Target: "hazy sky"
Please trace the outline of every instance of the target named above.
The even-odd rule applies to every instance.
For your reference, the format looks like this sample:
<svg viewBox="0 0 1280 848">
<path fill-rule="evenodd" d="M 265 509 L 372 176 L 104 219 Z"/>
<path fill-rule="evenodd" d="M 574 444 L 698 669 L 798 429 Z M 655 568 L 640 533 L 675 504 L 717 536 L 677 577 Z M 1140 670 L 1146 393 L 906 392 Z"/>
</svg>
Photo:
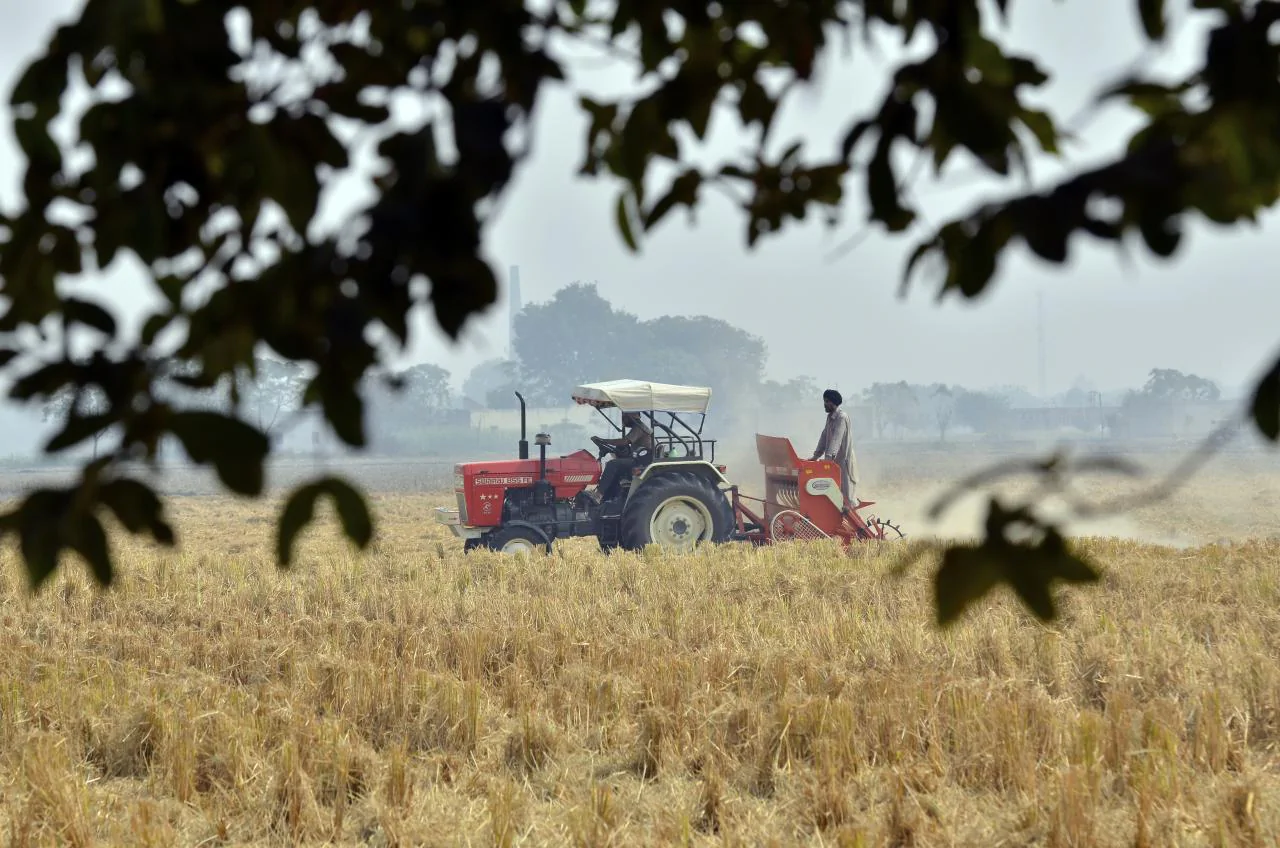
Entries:
<svg viewBox="0 0 1280 848">
<path fill-rule="evenodd" d="M 1127 267 L 1113 248 L 1074 242 L 1072 264 L 1060 270 L 1010 255 L 992 292 L 976 308 L 951 299 L 939 305 L 925 279 L 905 301 L 897 296 L 903 258 L 923 229 L 904 237 L 875 233 L 838 261 L 827 257 L 839 240 L 862 226 L 862 186 L 850 181 L 851 200 L 842 229 L 830 234 L 822 223 L 792 228 L 748 253 L 743 219 L 725 200 L 710 194 L 694 226 L 677 213 L 644 246 L 640 256 L 629 255 L 613 226 L 614 186 L 575 177 L 585 127 L 576 107 L 576 91 L 628 84 L 627 71 L 594 62 L 542 102 L 532 160 L 525 165 L 487 239 L 488 256 L 501 271 L 519 264 L 524 301 L 546 300 L 559 288 L 574 281 L 598 282 L 604 297 L 644 318 L 667 314 L 714 314 L 766 339 L 773 376 L 805 375 L 852 390 L 877 380 L 939 381 L 977 386 L 1011 383 L 1037 389 L 1036 296 L 1044 293 L 1048 390 L 1065 390 L 1080 376 L 1102 388 L 1137 385 L 1154 366 L 1194 371 L 1234 387 L 1248 380 L 1280 344 L 1280 288 L 1274 284 L 1276 216 L 1269 216 L 1262 227 L 1226 235 L 1198 225 L 1173 265 L 1140 260 Z M 1018 2 L 1004 42 L 1037 55 L 1056 77 L 1044 100 L 1061 122 L 1079 114 L 1092 93 L 1139 57 L 1142 47 L 1131 2 L 1088 0 L 1049 3 Z M 837 58 L 783 116 L 778 139 L 804 138 L 817 153 L 833 150 L 848 123 L 881 97 L 888 62 L 896 55 L 885 39 L 878 60 L 855 42 L 852 56 Z M 452 370 L 458 384 L 473 364 L 506 351 L 506 308 L 500 305 L 453 346 L 423 318 L 409 361 L 434 361 Z M 19 70 L 43 44 L 57 21 L 79 7 L 79 0 L 46 0 L 42 3 L 13 3 L 0 34 L 0 81 L 7 96 Z M 991 191 L 965 164 L 940 184 L 926 176 L 915 188 L 929 223 L 964 209 Z M 1114 110 L 1085 124 L 1091 145 L 1070 150 L 1072 165 L 1116 149 L 1134 124 Z M 0 131 L 0 201 L 11 210 L 19 201 L 22 158 L 14 144 L 6 110 Z M 1179 28 L 1177 42 L 1159 58 L 1158 68 L 1186 68 L 1201 48 L 1207 15 L 1198 12 Z M 135 269 L 119 261 L 102 285 L 124 309 L 140 310 L 150 298 Z M 730 156 L 745 144 L 732 118 L 719 120 L 705 157 Z M 599 378 L 644 377 L 642 359 L 632 375 L 599 374 Z M 1184 4 L 1174 4 L 1176 19 L 1187 17 Z"/>
</svg>

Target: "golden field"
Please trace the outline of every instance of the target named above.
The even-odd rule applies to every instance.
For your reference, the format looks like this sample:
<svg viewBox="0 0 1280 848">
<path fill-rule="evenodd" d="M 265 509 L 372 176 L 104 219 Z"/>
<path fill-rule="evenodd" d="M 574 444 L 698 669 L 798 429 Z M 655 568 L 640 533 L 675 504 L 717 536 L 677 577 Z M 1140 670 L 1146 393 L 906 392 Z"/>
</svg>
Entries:
<svg viewBox="0 0 1280 848">
<path fill-rule="evenodd" d="M 1116 537 L 1078 540 L 1105 568 L 1103 585 L 1069 592 L 1061 621 L 1041 626 L 1001 595 L 945 633 L 933 627 L 928 561 L 900 580 L 888 575 L 899 547 L 865 547 L 847 556 L 828 544 L 706 550 L 687 558 L 626 554 L 603 557 L 589 540 L 565 544 L 549 559 L 468 556 L 428 515 L 447 495 L 377 494 L 380 539 L 368 553 L 353 552 L 327 521 L 305 536 L 296 568 L 279 574 L 272 562 L 274 504 L 189 496 L 171 502 L 183 547 L 170 553 L 119 536 L 116 546 L 122 577 L 110 592 L 97 592 L 76 564 L 31 598 L 12 552 L 0 570 L 0 838 L 7 845 L 775 845 L 1275 845 L 1280 838 L 1280 545 L 1279 476 L 1242 478 L 1243 471 L 1203 476 L 1168 504 L 1125 519 L 1130 530 L 1183 536 L 1176 548 Z M 872 495 L 909 522 L 922 499 L 920 481 L 884 482 Z"/>
</svg>

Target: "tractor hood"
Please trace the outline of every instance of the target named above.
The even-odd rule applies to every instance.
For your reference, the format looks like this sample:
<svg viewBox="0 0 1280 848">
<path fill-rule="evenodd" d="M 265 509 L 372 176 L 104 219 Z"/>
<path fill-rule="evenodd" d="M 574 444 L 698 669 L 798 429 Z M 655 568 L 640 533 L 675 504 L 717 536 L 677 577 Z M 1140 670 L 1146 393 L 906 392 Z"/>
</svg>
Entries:
<svg viewBox="0 0 1280 848">
<path fill-rule="evenodd" d="M 539 475 L 539 459 L 533 458 L 460 463 L 455 466 L 456 485 L 460 488 L 467 484 L 478 487 L 517 488 L 534 485 Z M 547 458 L 547 479 L 556 487 L 584 487 L 596 481 L 600 472 L 600 464 L 592 454 L 584 449 L 568 455 Z"/>
</svg>

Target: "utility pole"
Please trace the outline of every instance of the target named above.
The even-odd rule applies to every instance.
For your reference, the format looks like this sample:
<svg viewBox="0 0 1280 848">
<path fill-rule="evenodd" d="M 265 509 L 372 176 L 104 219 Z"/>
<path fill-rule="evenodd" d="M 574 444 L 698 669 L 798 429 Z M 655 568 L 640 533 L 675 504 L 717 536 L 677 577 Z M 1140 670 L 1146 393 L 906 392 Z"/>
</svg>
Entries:
<svg viewBox="0 0 1280 848">
<path fill-rule="evenodd" d="M 1037 294 L 1038 318 L 1038 361 L 1039 383 L 1039 393 L 1042 398 L 1047 398 L 1046 363 L 1045 325 L 1044 312 L 1044 301 L 1043 290 Z"/>
</svg>

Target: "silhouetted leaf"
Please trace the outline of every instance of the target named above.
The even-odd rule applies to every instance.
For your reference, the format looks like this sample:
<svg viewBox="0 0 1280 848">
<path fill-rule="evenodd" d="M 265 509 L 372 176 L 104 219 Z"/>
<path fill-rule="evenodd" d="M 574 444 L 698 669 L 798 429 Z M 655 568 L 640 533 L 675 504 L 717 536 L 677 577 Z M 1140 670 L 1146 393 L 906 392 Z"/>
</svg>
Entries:
<svg viewBox="0 0 1280 848">
<path fill-rule="evenodd" d="M 287 568 L 292 565 L 293 549 L 298 534 L 314 519 L 316 501 L 325 490 L 322 482 L 313 482 L 296 488 L 289 496 L 282 511 L 277 530 L 277 562 L 280 567 Z"/>
<path fill-rule="evenodd" d="M 1006 581 L 1026 607 L 1039 619 L 1046 622 L 1054 620 L 1056 616 L 1056 608 L 1051 592 L 1050 581 L 1043 571 L 1039 558 L 1031 551 L 1027 551 L 1022 556 L 1019 563 L 1021 567 L 1007 573 Z"/>
<path fill-rule="evenodd" d="M 1144 32 L 1148 39 L 1154 41 L 1160 41 L 1164 39 L 1166 29 L 1165 12 L 1165 0 L 1137 0 L 1139 14 Z"/>
<path fill-rule="evenodd" d="M 62 534 L 62 529 L 69 503 L 68 493 L 60 490 L 40 489 L 30 493 L 14 513 L 9 514 L 7 523 L 12 525 L 19 537 L 20 548 L 32 588 L 39 589 L 54 572 L 65 544 Z"/>
<path fill-rule="evenodd" d="M 154 344 L 159 334 L 172 324 L 173 316 L 167 313 L 157 313 L 148 317 L 143 325 L 140 335 L 143 344 L 150 346 Z"/>
<path fill-rule="evenodd" d="M 100 434 L 116 422 L 116 415 L 109 412 L 85 415 L 79 415 L 73 411 L 68 417 L 64 426 L 47 441 L 44 447 L 45 453 L 57 453 L 79 444 Z"/>
<path fill-rule="evenodd" d="M 341 83 L 331 83 L 318 86 L 314 93 L 314 98 L 323 103 L 335 113 L 373 125 L 381 124 L 390 119 L 389 108 L 385 105 L 370 104 L 358 98 L 359 88 L 345 81 Z"/>
<path fill-rule="evenodd" d="M 1181 240 L 1181 234 L 1172 220 L 1162 215 L 1158 210 L 1145 211 L 1139 221 L 1139 228 L 1142 236 L 1149 249 L 1159 257 L 1168 258 L 1176 252 Z"/>
<path fill-rule="evenodd" d="M 741 119 L 745 126 L 759 125 L 762 132 L 767 132 L 772 125 L 777 109 L 776 102 L 760 82 L 753 77 L 742 79 L 738 105 L 738 110 Z"/>
<path fill-rule="evenodd" d="M 1002 581 L 1001 570 L 981 548 L 966 546 L 954 546 L 945 551 L 935 578 L 935 611 L 938 624 L 944 626 L 954 623 L 970 605 L 982 598 Z"/>
<path fill-rule="evenodd" d="M 1098 581 L 1099 575 L 1091 564 L 1069 549 L 1059 530 L 1036 517 L 1028 508 L 1006 509 L 997 498 L 990 498 L 984 536 L 978 545 L 959 544 L 947 548 L 935 580 L 936 611 L 940 625 L 952 623 L 969 607 L 998 585 L 1007 584 L 1030 611 L 1043 621 L 1053 620 L 1058 612 L 1051 592 L 1056 582 L 1083 583 Z"/>
<path fill-rule="evenodd" d="M 668 190 L 650 209 L 645 215 L 643 224 L 646 230 L 651 229 L 676 206 L 693 207 L 697 202 L 698 190 L 702 182 L 702 175 L 695 169 L 688 169 L 675 179 Z"/>
<path fill-rule="evenodd" d="M 1149 116 L 1158 116 L 1165 115 L 1182 108 L 1180 96 L 1190 90 L 1191 85 L 1187 83 L 1172 86 L 1134 78 L 1129 78 L 1102 90 L 1095 99 L 1098 104 L 1110 99 L 1122 97 L 1126 99 L 1135 107 Z"/>
<path fill-rule="evenodd" d="M 1024 126 L 1031 132 L 1044 152 L 1052 154 L 1059 153 L 1056 130 L 1050 117 L 1047 113 L 1037 110 L 1028 109 L 1022 111 L 1019 117 Z"/>
<path fill-rule="evenodd" d="M 366 503 L 362 495 L 346 482 L 337 478 L 330 478 L 327 484 L 327 489 L 334 502 L 338 515 L 346 536 L 360 548 L 366 548 L 373 539 L 373 522 Z"/>
<path fill-rule="evenodd" d="M 77 298 L 64 298 L 62 306 L 64 317 L 68 322 L 83 324 L 110 336 L 116 333 L 116 323 L 112 315 L 105 309 L 97 304 Z"/>
<path fill-rule="evenodd" d="M 27 66 L 12 89 L 9 102 L 11 106 L 20 106 L 26 104 L 33 104 L 44 109 L 54 107 L 66 89 L 68 82 L 68 56 L 59 52 L 50 51 L 37 58 Z"/>
<path fill-rule="evenodd" d="M 68 545 L 83 558 L 89 566 L 95 579 L 100 585 L 109 586 L 113 582 L 114 570 L 104 529 L 97 516 L 87 512 L 76 515 Z"/>
<path fill-rule="evenodd" d="M 629 250 L 633 252 L 638 251 L 638 245 L 632 227 L 627 203 L 628 193 L 624 191 L 618 195 L 615 207 L 615 214 L 616 224 Z"/>
<path fill-rule="evenodd" d="M 50 397 L 74 384 L 76 369 L 72 364 L 65 362 L 57 362 L 44 365 L 17 379 L 9 391 L 10 397 L 16 400 L 28 400 L 42 396 Z"/>
<path fill-rule="evenodd" d="M 1280 442 L 1280 359 L 1261 379 L 1255 389 L 1251 405 L 1252 418 L 1261 433 L 1272 442 Z"/>
<path fill-rule="evenodd" d="M 99 500 L 109 508 L 125 529 L 134 534 L 149 533 L 161 545 L 172 546 L 175 542 L 175 533 L 164 517 L 163 505 L 155 491 L 142 482 L 127 478 L 118 478 L 104 483 L 99 490 Z"/>
<path fill-rule="evenodd" d="M 431 301 L 438 324 L 445 333 L 456 339 L 467 319 L 494 303 L 497 298 L 497 280 L 490 264 L 477 258 L 452 263 L 447 272 L 437 274 L 432 278 Z"/>
<path fill-rule="evenodd" d="M 317 375 L 306 388 L 304 399 L 319 399 L 326 419 L 333 428 L 335 434 L 347 444 L 354 447 L 362 447 L 366 442 L 364 419 L 364 406 L 355 386 L 343 380 L 333 379 L 325 379 L 323 375 Z"/>
<path fill-rule="evenodd" d="M 915 219 L 915 215 L 900 204 L 898 187 L 890 156 L 890 140 L 882 139 L 868 167 L 867 174 L 867 193 L 871 206 L 873 219 L 883 222 L 890 232 L 897 232 L 908 228 Z"/>
<path fill-rule="evenodd" d="M 198 464 L 212 464 L 224 485 L 238 494 L 253 496 L 261 494 L 264 483 L 264 460 L 269 451 L 269 440 L 265 434 L 247 423 L 220 413 L 205 411 L 182 411 L 173 414 L 169 426 L 192 460 Z"/>
<path fill-rule="evenodd" d="M 364 498 L 350 484 L 339 478 L 327 476 L 296 488 L 287 499 L 278 525 L 277 540 L 277 561 L 280 566 L 286 568 L 292 564 L 293 549 L 297 536 L 314 518 L 316 502 L 322 496 L 329 496 L 332 500 L 346 536 L 362 549 L 368 546 L 373 536 L 373 523 Z"/>
<path fill-rule="evenodd" d="M 1048 261 L 1059 264 L 1065 262 L 1068 254 L 1068 239 L 1071 230 L 1068 217 L 1059 213 L 1050 202 L 1039 197 L 1020 205 L 1019 217 L 1023 239 L 1035 254 Z"/>
</svg>

